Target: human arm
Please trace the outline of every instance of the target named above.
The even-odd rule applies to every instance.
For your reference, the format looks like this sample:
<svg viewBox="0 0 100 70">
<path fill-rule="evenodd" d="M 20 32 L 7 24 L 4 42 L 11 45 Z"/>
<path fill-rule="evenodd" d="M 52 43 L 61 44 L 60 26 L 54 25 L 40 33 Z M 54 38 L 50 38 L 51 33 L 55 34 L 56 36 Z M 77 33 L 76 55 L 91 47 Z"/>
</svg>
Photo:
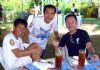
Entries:
<svg viewBox="0 0 100 70">
<path fill-rule="evenodd" d="M 21 50 L 17 48 L 12 50 L 16 57 L 19 57 L 17 58 L 27 56 L 31 56 L 32 52 L 31 50 Z"/>
<path fill-rule="evenodd" d="M 33 48 L 32 46 L 33 49 L 36 48 L 39 50 L 35 50 L 31 55 L 32 60 L 35 61 L 39 60 L 42 53 L 42 49 L 35 43 L 31 43 L 35 46 Z M 27 48 L 30 49 L 31 49 L 31 48 Z"/>
<path fill-rule="evenodd" d="M 37 46 L 39 45 L 35 44 L 37 43 L 33 43 L 29 45 L 29 47 L 24 50 L 19 50 L 21 49 L 16 48 L 12 50 L 13 52 L 16 56 L 17 57 L 30 56 L 30 58 L 32 54 L 35 53 L 41 53 L 41 48 Z"/>
<path fill-rule="evenodd" d="M 39 60 L 42 53 L 42 49 L 36 44 L 38 43 L 33 43 L 29 46 L 33 45 L 33 46 L 26 49 L 30 50 L 28 49 L 34 49 L 34 50 L 31 55 L 32 60 L 35 61 Z"/>
<path fill-rule="evenodd" d="M 60 37 L 58 31 L 54 31 L 54 32 L 56 39 L 56 40 L 60 41 Z"/>
<path fill-rule="evenodd" d="M 90 52 L 95 53 L 95 51 L 93 47 L 91 42 L 87 42 L 86 44 L 86 48 L 87 48 L 89 53 L 92 53 Z"/>
<path fill-rule="evenodd" d="M 87 32 L 85 31 L 82 32 L 84 33 L 81 33 L 83 39 L 83 43 L 84 43 L 88 52 L 88 54 L 92 54 L 94 60 L 98 60 L 99 58 L 99 56 L 95 53 L 95 49 L 94 49 L 90 38 Z"/>
<path fill-rule="evenodd" d="M 95 53 L 95 49 L 93 47 L 91 42 L 87 42 L 86 45 L 87 50 L 88 48 L 88 53 L 92 55 L 94 60 L 95 61 L 99 60 L 99 56 Z"/>
<path fill-rule="evenodd" d="M 29 20 L 30 18 L 27 20 L 28 24 L 26 31 L 24 33 L 22 37 L 22 41 L 25 42 L 28 37 L 29 33 L 32 32 L 33 29 L 33 23 L 32 24 L 33 16 L 30 23 Z M 34 21 L 33 22 L 34 22 Z"/>
<path fill-rule="evenodd" d="M 22 37 L 22 41 L 25 42 L 28 37 L 29 33 L 29 30 L 27 28 Z"/>
<path fill-rule="evenodd" d="M 60 37 L 58 31 L 58 22 L 56 17 L 54 17 L 54 24 L 55 22 L 54 27 L 54 32 L 56 39 L 56 40 L 60 41 Z"/>
<path fill-rule="evenodd" d="M 55 39 L 51 39 L 53 40 L 51 41 L 53 46 L 55 47 L 53 48 L 57 49 L 59 46 L 60 49 L 65 46 L 65 40 L 66 40 L 65 36 L 66 35 L 62 36 L 61 40 L 59 41 Z"/>
</svg>

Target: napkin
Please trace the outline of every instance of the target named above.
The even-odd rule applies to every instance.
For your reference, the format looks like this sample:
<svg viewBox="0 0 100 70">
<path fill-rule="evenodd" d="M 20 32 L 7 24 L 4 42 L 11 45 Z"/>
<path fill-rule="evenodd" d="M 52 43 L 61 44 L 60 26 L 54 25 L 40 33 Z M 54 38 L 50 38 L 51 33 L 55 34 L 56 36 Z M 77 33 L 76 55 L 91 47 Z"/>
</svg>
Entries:
<svg viewBox="0 0 100 70">
<path fill-rule="evenodd" d="M 70 61 L 71 61 L 72 65 L 78 65 L 78 56 L 72 56 L 74 57 L 69 57 Z M 87 60 L 85 58 L 85 65 L 88 65 L 89 64 Z"/>
<path fill-rule="evenodd" d="M 50 63 L 45 60 L 38 60 L 40 61 L 35 61 L 32 63 L 33 65 L 34 66 L 41 70 L 47 70 L 49 68 L 53 68 L 55 67 L 51 64 L 53 63 Z"/>
<path fill-rule="evenodd" d="M 25 66 L 24 67 L 28 70 L 40 70 L 38 68 L 31 63 Z"/>
<path fill-rule="evenodd" d="M 96 70 L 100 70 L 100 60 L 96 61 L 93 63 L 93 64 Z"/>
</svg>

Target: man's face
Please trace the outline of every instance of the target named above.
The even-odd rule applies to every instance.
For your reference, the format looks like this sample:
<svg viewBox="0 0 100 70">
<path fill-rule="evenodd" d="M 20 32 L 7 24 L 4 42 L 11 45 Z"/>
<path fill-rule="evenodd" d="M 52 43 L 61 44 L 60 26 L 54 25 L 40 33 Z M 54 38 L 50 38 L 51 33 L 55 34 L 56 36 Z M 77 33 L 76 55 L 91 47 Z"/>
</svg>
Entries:
<svg viewBox="0 0 100 70">
<path fill-rule="evenodd" d="M 66 26 L 70 32 L 72 32 L 76 30 L 77 28 L 77 22 L 73 16 L 71 16 L 67 18 L 66 21 Z"/>
<path fill-rule="evenodd" d="M 51 19 L 52 21 L 55 15 L 54 10 L 53 8 L 47 8 L 45 11 L 44 16 L 44 20 L 46 23 L 50 23 Z"/>
<path fill-rule="evenodd" d="M 14 31 L 18 37 L 22 35 L 25 31 L 25 26 L 22 24 L 18 24 L 14 29 Z"/>
</svg>

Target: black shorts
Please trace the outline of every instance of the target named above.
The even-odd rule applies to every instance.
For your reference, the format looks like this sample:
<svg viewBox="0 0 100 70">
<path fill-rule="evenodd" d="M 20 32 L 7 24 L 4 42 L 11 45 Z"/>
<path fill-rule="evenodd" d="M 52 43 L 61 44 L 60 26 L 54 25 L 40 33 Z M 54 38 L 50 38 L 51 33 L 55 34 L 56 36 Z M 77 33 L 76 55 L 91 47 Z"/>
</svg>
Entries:
<svg viewBox="0 0 100 70">
<path fill-rule="evenodd" d="M 45 51 L 46 50 L 42 50 L 42 53 L 41 58 L 43 58 Z"/>
</svg>

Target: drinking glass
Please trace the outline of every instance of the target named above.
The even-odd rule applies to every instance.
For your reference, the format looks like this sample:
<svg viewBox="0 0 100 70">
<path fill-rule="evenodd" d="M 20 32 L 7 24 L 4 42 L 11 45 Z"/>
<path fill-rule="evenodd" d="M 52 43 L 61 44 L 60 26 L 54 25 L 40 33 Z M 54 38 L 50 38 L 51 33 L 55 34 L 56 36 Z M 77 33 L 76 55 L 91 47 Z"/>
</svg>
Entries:
<svg viewBox="0 0 100 70">
<path fill-rule="evenodd" d="M 57 69 L 61 69 L 63 57 L 63 55 L 60 49 L 58 47 L 55 52 L 55 65 Z"/>
<path fill-rule="evenodd" d="M 78 64 L 78 68 L 81 69 L 84 67 L 85 61 L 86 56 L 85 49 L 80 49 L 79 52 L 79 59 Z"/>
</svg>

